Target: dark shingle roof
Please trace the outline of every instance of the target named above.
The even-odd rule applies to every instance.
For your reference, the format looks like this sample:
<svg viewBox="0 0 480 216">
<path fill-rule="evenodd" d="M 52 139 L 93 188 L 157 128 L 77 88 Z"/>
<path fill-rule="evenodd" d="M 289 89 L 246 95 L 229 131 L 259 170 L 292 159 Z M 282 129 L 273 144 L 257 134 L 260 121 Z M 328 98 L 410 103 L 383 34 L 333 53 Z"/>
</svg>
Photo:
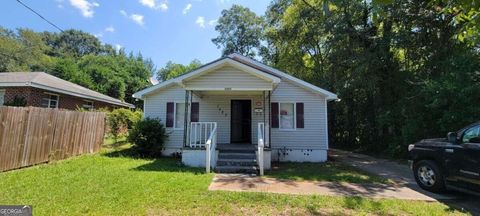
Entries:
<svg viewBox="0 0 480 216">
<path fill-rule="evenodd" d="M 43 89 L 55 92 L 74 96 L 88 99 L 100 101 L 121 106 L 129 107 L 133 108 L 133 105 L 89 89 L 43 72 L 0 72 L 0 87 L 18 87 L 29 86 Z"/>
</svg>

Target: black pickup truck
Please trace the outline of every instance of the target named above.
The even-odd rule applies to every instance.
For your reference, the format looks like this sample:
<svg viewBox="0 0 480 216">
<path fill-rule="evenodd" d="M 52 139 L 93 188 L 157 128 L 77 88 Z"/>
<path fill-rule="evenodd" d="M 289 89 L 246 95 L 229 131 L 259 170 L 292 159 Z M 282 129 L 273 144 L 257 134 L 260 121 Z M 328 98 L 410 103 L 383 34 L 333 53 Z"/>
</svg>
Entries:
<svg viewBox="0 0 480 216">
<path fill-rule="evenodd" d="M 429 139 L 425 139 L 408 146 L 410 161 L 416 182 L 423 189 L 433 192 L 441 192 L 447 189 L 456 190 L 471 193 L 480 194 L 480 121 L 462 129 L 457 132 L 449 132 L 446 138 Z"/>
</svg>

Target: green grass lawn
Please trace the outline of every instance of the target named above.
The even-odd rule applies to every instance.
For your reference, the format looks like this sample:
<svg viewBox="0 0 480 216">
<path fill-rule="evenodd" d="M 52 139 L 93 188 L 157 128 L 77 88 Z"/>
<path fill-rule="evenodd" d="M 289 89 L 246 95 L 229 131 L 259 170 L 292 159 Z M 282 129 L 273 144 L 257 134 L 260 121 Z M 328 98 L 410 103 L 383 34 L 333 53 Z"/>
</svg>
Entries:
<svg viewBox="0 0 480 216">
<path fill-rule="evenodd" d="M 352 183 L 377 183 L 388 184 L 392 183 L 387 179 L 364 172 L 353 167 L 336 162 L 327 162 L 325 163 L 282 163 L 272 164 L 272 170 L 266 172 L 266 176 L 279 179 L 294 180 L 328 181 Z"/>
<path fill-rule="evenodd" d="M 98 154 L 82 156 L 66 160 L 4 173 L 0 173 L 0 204 L 24 204 L 33 205 L 34 215 L 179 215 L 280 215 L 428 215 L 463 214 L 440 203 L 433 203 L 414 201 L 405 201 L 388 199 L 374 200 L 358 197 L 309 196 L 212 191 L 206 190 L 215 174 L 205 174 L 203 169 L 188 168 L 181 165 L 178 160 L 169 158 L 151 159 L 142 159 L 129 156 L 128 149 L 118 150 L 123 147 L 116 147 L 117 151 L 105 150 Z M 325 177 L 320 178 L 326 180 L 352 181 L 351 177 Z M 296 172 L 299 179 L 311 179 L 312 174 L 301 175 Z M 359 177 L 360 181 L 375 181 L 370 178 Z M 344 171 L 342 167 L 334 167 L 333 170 Z M 288 165 L 289 169 L 294 169 L 296 165 Z M 316 167 L 312 167 L 309 172 L 314 172 Z M 322 170 L 329 170 L 327 164 Z M 283 176 L 278 173 L 273 176 Z"/>
</svg>

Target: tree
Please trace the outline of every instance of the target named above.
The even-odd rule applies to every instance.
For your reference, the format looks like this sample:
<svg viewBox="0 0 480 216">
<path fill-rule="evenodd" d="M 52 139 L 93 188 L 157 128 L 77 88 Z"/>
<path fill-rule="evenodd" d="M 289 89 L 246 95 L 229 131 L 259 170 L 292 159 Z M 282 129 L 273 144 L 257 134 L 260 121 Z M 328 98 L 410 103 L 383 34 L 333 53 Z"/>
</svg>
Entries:
<svg viewBox="0 0 480 216">
<path fill-rule="evenodd" d="M 220 35 L 211 40 L 219 48 L 223 48 L 223 55 L 225 56 L 232 53 L 238 53 L 246 56 L 253 57 L 257 55 L 261 45 L 262 35 L 262 29 L 264 25 L 264 20 L 249 9 L 239 5 L 234 5 L 228 10 L 223 10 L 216 26 L 215 29 Z"/>
<path fill-rule="evenodd" d="M 155 71 L 155 67 L 150 59 L 144 58 L 140 53 L 135 55 L 132 53 L 127 56 L 123 50 L 117 51 L 109 44 L 101 44 L 99 40 L 90 34 L 76 30 L 70 30 L 58 33 L 46 32 L 40 33 L 25 29 L 20 29 L 16 31 L 7 30 L 0 27 L 0 71 L 44 71 L 60 78 L 113 97 L 134 104 L 138 107 L 142 105 L 141 101 L 137 101 L 130 96 L 134 93 L 150 85 L 148 81 Z"/>
<path fill-rule="evenodd" d="M 7 30 L 0 27 L 0 71 L 25 71 L 34 70 L 36 71 L 43 70 L 52 64 L 52 58 L 44 54 L 44 53 L 51 49 L 43 43 L 41 35 L 27 29 L 20 29 L 16 32 Z"/>
<path fill-rule="evenodd" d="M 458 16 L 469 11 L 477 11 L 469 3 L 465 5 L 456 1 L 382 1 L 344 0 L 334 1 L 294 0 L 275 0 L 270 5 L 265 16 L 266 24 L 263 37 L 266 45 L 261 54 L 265 62 L 290 73 L 309 82 L 337 93 L 342 100 L 329 105 L 330 142 L 334 146 L 402 156 L 406 151 L 405 144 L 411 143 L 421 138 L 443 136 L 447 132 L 480 119 L 480 109 L 470 103 L 479 99 L 480 81 L 477 69 L 480 63 L 477 41 L 472 47 L 473 36 L 459 40 L 465 29 L 474 29 L 479 27 L 475 17 L 458 22 Z"/>
<path fill-rule="evenodd" d="M 103 47 L 100 41 L 94 36 L 88 33 L 77 30 L 71 29 L 58 33 L 43 32 L 43 36 L 45 41 L 48 46 L 52 47 L 52 52 L 48 54 L 56 56 L 63 56 L 67 55 L 75 57 L 79 57 L 90 54 L 95 55 L 101 54 L 105 51 L 105 47 Z"/>
<path fill-rule="evenodd" d="M 192 61 L 187 65 L 184 65 L 176 63 L 174 63 L 171 61 L 167 62 L 167 64 L 162 68 L 157 71 L 157 79 L 163 81 L 179 76 L 185 73 L 193 70 L 201 66 L 202 65 L 200 61 L 196 59 Z"/>
</svg>

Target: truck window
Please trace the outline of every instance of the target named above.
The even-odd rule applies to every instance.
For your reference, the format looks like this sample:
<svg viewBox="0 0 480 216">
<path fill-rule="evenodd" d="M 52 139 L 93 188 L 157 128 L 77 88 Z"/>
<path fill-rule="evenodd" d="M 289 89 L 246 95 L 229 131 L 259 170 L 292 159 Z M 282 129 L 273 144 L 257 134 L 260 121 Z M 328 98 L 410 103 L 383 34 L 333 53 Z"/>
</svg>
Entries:
<svg viewBox="0 0 480 216">
<path fill-rule="evenodd" d="M 467 130 L 464 134 L 462 140 L 463 143 L 469 142 L 470 139 L 476 137 L 480 137 L 480 125 L 476 126 L 475 126 Z"/>
</svg>

